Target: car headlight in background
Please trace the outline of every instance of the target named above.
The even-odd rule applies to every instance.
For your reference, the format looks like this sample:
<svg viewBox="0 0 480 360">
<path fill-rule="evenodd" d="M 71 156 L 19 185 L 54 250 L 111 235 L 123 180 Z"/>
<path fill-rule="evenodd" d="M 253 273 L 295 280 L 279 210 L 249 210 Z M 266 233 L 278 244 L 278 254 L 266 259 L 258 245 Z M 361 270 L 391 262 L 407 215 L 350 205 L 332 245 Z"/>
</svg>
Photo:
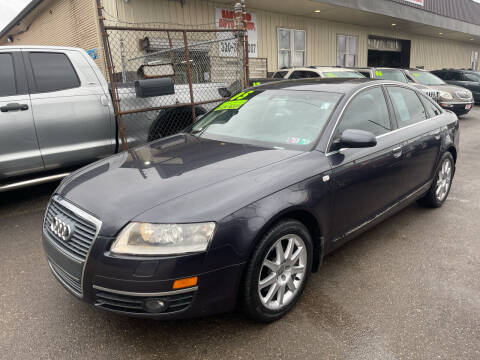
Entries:
<svg viewBox="0 0 480 360">
<path fill-rule="evenodd" d="M 132 222 L 123 229 L 114 242 L 111 248 L 111 252 L 117 254 L 144 255 L 166 255 L 190 253 L 206 251 L 215 230 L 215 222 L 187 224 L 156 224 Z"/>
<path fill-rule="evenodd" d="M 442 91 L 440 93 L 440 98 L 446 100 L 453 100 L 453 96 L 450 93 Z"/>
</svg>

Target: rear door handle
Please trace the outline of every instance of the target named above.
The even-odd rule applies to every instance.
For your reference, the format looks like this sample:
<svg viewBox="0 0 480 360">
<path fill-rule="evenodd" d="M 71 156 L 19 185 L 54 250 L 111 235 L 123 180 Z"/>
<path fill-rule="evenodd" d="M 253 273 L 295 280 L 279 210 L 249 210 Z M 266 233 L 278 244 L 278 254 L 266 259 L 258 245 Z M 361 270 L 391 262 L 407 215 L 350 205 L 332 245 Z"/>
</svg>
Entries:
<svg viewBox="0 0 480 360">
<path fill-rule="evenodd" d="M 5 105 L 7 106 L 0 107 L 0 111 L 2 112 L 17 111 L 19 110 L 22 111 L 28 110 L 28 105 L 26 104 L 11 103 L 9 104 Z"/>
<path fill-rule="evenodd" d="M 394 157 L 394 158 L 398 158 L 402 155 L 403 149 L 401 146 L 397 147 L 392 149 L 392 153 Z"/>
</svg>

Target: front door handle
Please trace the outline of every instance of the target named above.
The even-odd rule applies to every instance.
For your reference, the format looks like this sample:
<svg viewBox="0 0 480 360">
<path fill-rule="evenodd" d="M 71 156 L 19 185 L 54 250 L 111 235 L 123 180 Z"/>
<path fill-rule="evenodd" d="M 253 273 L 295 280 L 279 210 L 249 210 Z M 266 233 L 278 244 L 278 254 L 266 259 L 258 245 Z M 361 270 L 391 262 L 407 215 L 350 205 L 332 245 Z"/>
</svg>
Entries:
<svg viewBox="0 0 480 360">
<path fill-rule="evenodd" d="M 392 153 L 394 157 L 394 158 L 398 158 L 401 157 L 403 150 L 404 149 L 400 146 L 401 147 L 397 147 L 392 149 Z"/>
<path fill-rule="evenodd" d="M 28 110 L 28 105 L 26 104 L 11 103 L 9 104 L 5 105 L 7 106 L 0 107 L 0 111 L 2 112 L 17 111 L 19 110 L 22 111 Z"/>
</svg>

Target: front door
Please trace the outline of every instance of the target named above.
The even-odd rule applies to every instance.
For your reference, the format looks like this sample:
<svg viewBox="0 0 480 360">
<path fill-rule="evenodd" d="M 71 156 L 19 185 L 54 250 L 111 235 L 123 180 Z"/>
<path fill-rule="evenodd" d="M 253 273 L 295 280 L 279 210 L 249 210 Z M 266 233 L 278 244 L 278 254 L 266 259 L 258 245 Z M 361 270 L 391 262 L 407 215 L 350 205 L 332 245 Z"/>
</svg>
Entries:
<svg viewBox="0 0 480 360">
<path fill-rule="evenodd" d="M 339 240 L 370 220 L 377 214 L 397 201 L 400 196 L 398 189 L 402 170 L 402 155 L 401 142 L 397 137 L 390 133 L 393 128 L 393 124 L 385 96 L 381 85 L 361 91 L 347 107 L 341 120 L 335 132 L 334 138 L 338 138 L 345 129 L 356 129 L 368 131 L 377 136 L 377 145 L 371 148 L 357 149 L 344 149 L 328 154 L 332 171 L 332 177 L 334 194 L 332 208 L 333 230 L 332 235 L 334 239 Z"/>
<path fill-rule="evenodd" d="M 43 170 L 44 166 L 39 149 L 32 113 L 32 109 L 27 86 L 25 74 L 25 69 L 20 51 L 14 50 L 10 51 L 0 51 L 0 181 L 8 177 L 23 175 Z"/>
<path fill-rule="evenodd" d="M 80 53 L 74 50 L 66 50 L 62 52 L 42 50 L 43 51 L 24 51 L 24 56 L 30 79 L 32 109 L 40 148 L 46 169 L 62 168 L 80 165 L 113 154 L 115 145 L 113 125 L 109 108 L 110 103 L 92 69 Z"/>
</svg>

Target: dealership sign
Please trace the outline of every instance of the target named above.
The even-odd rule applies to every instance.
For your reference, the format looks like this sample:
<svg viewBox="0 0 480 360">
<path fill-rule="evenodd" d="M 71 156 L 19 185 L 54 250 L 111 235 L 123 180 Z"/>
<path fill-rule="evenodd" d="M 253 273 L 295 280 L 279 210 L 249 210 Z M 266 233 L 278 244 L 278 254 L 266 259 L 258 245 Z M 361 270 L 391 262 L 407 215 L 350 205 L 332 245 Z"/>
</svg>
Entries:
<svg viewBox="0 0 480 360">
<path fill-rule="evenodd" d="M 415 5 L 424 6 L 424 0 L 404 0 L 407 2 L 415 4 Z"/>
<path fill-rule="evenodd" d="M 258 36 L 256 14 L 251 12 L 246 12 L 246 25 L 248 37 L 248 41 L 249 57 L 258 57 L 258 50 L 257 46 L 258 40 Z M 234 34 L 229 32 L 223 32 L 221 33 L 216 33 L 217 40 L 228 39 L 219 43 L 219 57 L 237 57 L 237 42 L 235 38 L 233 40 Z M 219 29 L 235 29 L 235 12 L 232 10 L 220 8 L 215 8 L 215 13 L 216 27 Z"/>
</svg>

